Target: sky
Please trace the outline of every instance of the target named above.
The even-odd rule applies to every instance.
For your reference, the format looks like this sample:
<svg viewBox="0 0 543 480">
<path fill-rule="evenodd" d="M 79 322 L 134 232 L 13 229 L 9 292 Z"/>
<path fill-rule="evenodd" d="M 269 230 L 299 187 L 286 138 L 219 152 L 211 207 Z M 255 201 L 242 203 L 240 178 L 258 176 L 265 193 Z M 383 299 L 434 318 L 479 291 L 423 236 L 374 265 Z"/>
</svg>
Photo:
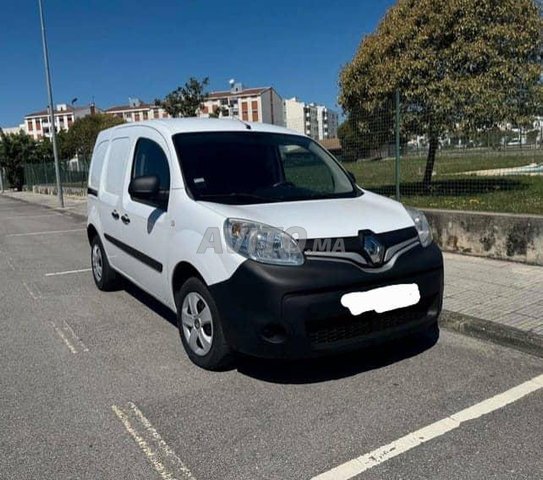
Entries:
<svg viewBox="0 0 543 480">
<path fill-rule="evenodd" d="M 321 103 L 337 110 L 338 78 L 341 67 L 352 58 L 363 36 L 373 31 L 394 0 L 252 0 L 43 0 L 50 55 L 54 103 L 70 103 L 74 97 L 80 107 L 93 101 L 101 108 L 127 103 L 130 96 L 150 102 L 183 84 L 190 76 L 210 78 L 210 90 L 226 90 L 231 77 L 248 87 L 273 86 L 283 98 L 298 97 L 301 101 Z M 1 21 L 0 36 L 0 127 L 11 127 L 22 123 L 25 114 L 46 108 L 47 98 L 37 0 L 0 0 Z"/>
</svg>

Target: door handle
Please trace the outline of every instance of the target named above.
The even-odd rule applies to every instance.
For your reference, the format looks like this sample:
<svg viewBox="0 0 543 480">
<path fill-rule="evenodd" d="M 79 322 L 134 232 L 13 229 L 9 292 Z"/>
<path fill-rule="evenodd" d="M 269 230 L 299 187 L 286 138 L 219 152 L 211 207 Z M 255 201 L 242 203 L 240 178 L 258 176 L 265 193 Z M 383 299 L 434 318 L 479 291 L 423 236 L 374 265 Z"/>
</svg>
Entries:
<svg viewBox="0 0 543 480">
<path fill-rule="evenodd" d="M 120 219 L 119 218 L 119 212 L 118 214 L 117 210 L 115 210 L 111 212 L 112 217 L 116 220 Z"/>
<path fill-rule="evenodd" d="M 129 217 L 126 214 L 121 217 L 121 221 L 126 225 L 127 225 L 131 222 L 130 221 Z"/>
</svg>

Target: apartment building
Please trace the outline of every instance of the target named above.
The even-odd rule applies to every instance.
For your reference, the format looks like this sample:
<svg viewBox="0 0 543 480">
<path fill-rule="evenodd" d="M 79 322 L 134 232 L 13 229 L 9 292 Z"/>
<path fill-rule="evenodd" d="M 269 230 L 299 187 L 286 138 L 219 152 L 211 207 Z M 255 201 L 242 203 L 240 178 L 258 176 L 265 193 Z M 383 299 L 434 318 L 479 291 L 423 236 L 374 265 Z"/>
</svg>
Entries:
<svg viewBox="0 0 543 480">
<path fill-rule="evenodd" d="M 85 107 L 75 107 L 65 104 L 57 104 L 54 112 L 56 131 L 64 130 L 68 130 L 76 119 L 84 117 L 100 111 L 92 104 Z M 36 140 L 44 138 L 50 138 L 51 134 L 51 130 L 49 110 L 47 109 L 29 114 L 24 116 L 24 131 Z"/>
<path fill-rule="evenodd" d="M 115 116 L 121 118 L 127 122 L 134 122 L 153 119 L 169 118 L 169 116 L 164 109 L 153 104 L 146 103 L 137 98 L 129 98 L 129 103 L 125 105 L 120 105 L 111 107 L 105 110 L 106 114 Z"/>
<path fill-rule="evenodd" d="M 19 126 L 13 127 L 0 127 L 0 128 L 5 135 L 8 135 L 17 134 L 21 132 L 25 132 L 25 124 L 20 124 Z"/>
<path fill-rule="evenodd" d="M 275 90 L 271 87 L 245 88 L 243 84 L 230 81 L 231 90 L 211 92 L 206 100 L 202 105 L 198 116 L 202 117 L 217 116 L 227 118 L 237 118 L 245 121 L 265 123 L 282 126 L 284 125 L 283 114 L 283 100 Z"/>
<path fill-rule="evenodd" d="M 308 104 L 301 102 L 295 97 L 284 101 L 284 119 L 286 127 L 315 139 L 319 139 L 318 113 L 317 106 L 313 104 Z"/>
<path fill-rule="evenodd" d="M 284 101 L 284 117 L 286 127 L 309 136 L 314 139 L 319 140 L 337 137 L 338 119 L 338 114 L 324 106 L 314 104 L 301 102 L 295 97 Z"/>
<path fill-rule="evenodd" d="M 339 121 L 339 116 L 337 112 L 331 110 L 324 106 L 319 105 L 317 108 L 318 134 L 318 139 L 321 140 L 329 139 L 333 139 L 337 138 L 337 133 Z"/>
</svg>

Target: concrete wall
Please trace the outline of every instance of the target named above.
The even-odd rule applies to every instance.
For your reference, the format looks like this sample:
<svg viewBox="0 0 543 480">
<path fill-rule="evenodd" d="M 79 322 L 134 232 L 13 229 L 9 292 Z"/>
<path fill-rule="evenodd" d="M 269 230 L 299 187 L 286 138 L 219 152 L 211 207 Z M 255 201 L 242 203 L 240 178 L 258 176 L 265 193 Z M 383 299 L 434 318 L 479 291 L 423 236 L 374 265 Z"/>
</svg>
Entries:
<svg viewBox="0 0 543 480">
<path fill-rule="evenodd" d="M 467 254 L 539 265 L 543 265 L 543 216 L 533 215 L 519 215 L 426 209 L 424 210 L 432 227 L 435 240 L 444 251 Z"/>
</svg>

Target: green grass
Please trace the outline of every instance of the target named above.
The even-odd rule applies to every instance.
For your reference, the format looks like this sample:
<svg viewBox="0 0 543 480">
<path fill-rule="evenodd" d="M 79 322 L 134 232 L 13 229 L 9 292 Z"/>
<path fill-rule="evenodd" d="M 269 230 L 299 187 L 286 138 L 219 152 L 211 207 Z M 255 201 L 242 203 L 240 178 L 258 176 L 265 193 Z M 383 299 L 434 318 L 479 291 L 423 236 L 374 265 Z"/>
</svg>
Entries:
<svg viewBox="0 0 543 480">
<path fill-rule="evenodd" d="M 418 207 L 517 213 L 543 214 L 543 176 L 526 176 L 516 175 L 485 177 L 461 174 L 470 171 L 523 166 L 532 163 L 543 163 L 543 151 L 532 150 L 513 154 L 497 152 L 466 152 L 459 155 L 451 155 L 443 154 L 437 159 L 434 172 L 432 190 L 431 194 L 425 194 L 421 184 L 427 159 L 418 157 L 403 157 L 401 163 L 401 183 L 402 201 L 410 205 Z M 351 163 L 344 163 L 345 167 L 356 175 L 358 184 L 369 190 L 389 196 L 394 196 L 395 190 L 394 176 L 395 164 L 394 158 L 379 161 Z"/>
</svg>

